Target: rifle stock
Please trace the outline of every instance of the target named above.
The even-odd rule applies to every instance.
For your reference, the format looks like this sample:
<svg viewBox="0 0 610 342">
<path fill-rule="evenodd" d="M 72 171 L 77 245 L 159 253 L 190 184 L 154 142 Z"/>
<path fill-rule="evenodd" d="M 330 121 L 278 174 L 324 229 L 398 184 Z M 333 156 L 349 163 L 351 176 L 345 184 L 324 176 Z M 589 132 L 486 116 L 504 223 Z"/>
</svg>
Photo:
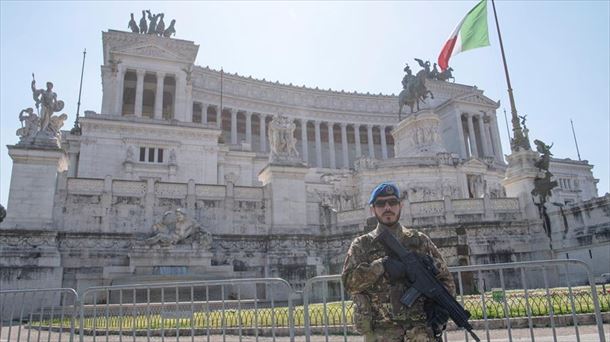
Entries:
<svg viewBox="0 0 610 342">
<path fill-rule="evenodd" d="M 401 298 L 401 302 L 408 307 L 412 306 L 419 296 L 423 295 L 445 309 L 451 319 L 455 322 L 458 327 L 466 329 L 475 341 L 480 341 L 479 337 L 473 332 L 473 328 L 468 321 L 470 317 L 470 313 L 463 308 L 436 277 L 432 271 L 423 262 L 420 256 L 404 247 L 392 234 L 389 230 L 383 229 L 374 239 L 384 245 L 389 253 L 400 260 L 404 266 L 404 272 L 410 283 L 410 287 Z"/>
</svg>

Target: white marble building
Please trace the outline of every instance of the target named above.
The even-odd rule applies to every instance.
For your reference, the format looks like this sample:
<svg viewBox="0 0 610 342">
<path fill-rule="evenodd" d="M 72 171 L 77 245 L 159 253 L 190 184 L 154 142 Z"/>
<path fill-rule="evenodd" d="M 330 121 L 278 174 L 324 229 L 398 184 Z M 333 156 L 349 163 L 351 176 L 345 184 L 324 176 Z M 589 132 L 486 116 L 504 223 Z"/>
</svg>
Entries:
<svg viewBox="0 0 610 342">
<path fill-rule="evenodd" d="M 212 277 L 283 277 L 298 286 L 311 276 L 339 272 L 350 240 L 366 228 L 368 193 L 379 181 L 395 181 L 406 195 L 402 223 L 421 228 L 431 235 L 451 265 L 514 261 L 550 258 L 554 256 L 540 218 L 532 210 L 531 195 L 524 190 L 522 174 L 509 174 L 500 141 L 496 111 L 499 105 L 475 87 L 430 79 L 426 84 L 434 95 L 421 111 L 398 121 L 398 97 L 306 88 L 229 74 L 193 65 L 199 46 L 189 41 L 110 30 L 103 33 L 104 63 L 101 67 L 103 89 L 101 111 L 88 111 L 80 121 L 82 134 L 62 133 L 60 149 L 42 149 L 22 145 L 8 146 L 14 164 L 6 218 L 1 227 L 3 288 L 51 286 L 82 288 L 93 285 L 122 283 L 135 277 L 142 282 L 168 278 L 167 267 L 180 267 L 187 273 L 171 274 L 171 279 L 208 279 Z M 214 238 L 210 249 L 184 245 L 173 249 L 150 250 L 152 257 L 145 259 L 136 242 L 151 234 L 166 212 L 180 208 Z M 553 158 L 550 168 L 561 186 L 553 193 L 552 202 L 563 204 L 591 200 L 597 197 L 596 181 L 588 163 Z M 294 123 L 293 143 L 298 153 L 298 163 L 276 164 L 270 156 L 269 123 L 280 114 Z M 596 216 L 598 238 L 594 241 L 596 248 L 609 245 L 610 220 L 607 215 Z M 608 197 L 598 199 L 596 212 L 608 209 Z"/>
</svg>

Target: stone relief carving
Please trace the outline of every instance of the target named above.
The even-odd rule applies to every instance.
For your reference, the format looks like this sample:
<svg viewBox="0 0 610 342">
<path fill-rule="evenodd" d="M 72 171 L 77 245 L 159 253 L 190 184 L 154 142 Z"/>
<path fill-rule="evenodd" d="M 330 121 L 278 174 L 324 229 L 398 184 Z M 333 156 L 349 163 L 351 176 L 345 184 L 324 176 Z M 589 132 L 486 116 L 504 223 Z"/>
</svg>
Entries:
<svg viewBox="0 0 610 342">
<path fill-rule="evenodd" d="M 357 171 L 369 170 L 376 169 L 377 167 L 378 161 L 377 159 L 366 156 L 362 156 L 354 162 L 354 169 Z"/>
<path fill-rule="evenodd" d="M 274 117 L 269 126 L 269 140 L 271 152 L 269 157 L 271 163 L 288 164 L 301 164 L 298 151 L 296 149 L 296 140 L 294 137 L 294 133 L 296 126 L 293 121 L 293 120 L 285 116 L 279 115 Z"/>
<path fill-rule="evenodd" d="M 189 245 L 209 250 L 212 242 L 212 236 L 202 228 L 200 224 L 189 218 L 183 210 L 179 208 L 172 211 L 168 211 L 164 213 L 160 221 L 152 225 L 153 235 L 142 241 L 145 245 L 153 247 L 162 247 L 166 248 L 178 245 Z"/>
</svg>

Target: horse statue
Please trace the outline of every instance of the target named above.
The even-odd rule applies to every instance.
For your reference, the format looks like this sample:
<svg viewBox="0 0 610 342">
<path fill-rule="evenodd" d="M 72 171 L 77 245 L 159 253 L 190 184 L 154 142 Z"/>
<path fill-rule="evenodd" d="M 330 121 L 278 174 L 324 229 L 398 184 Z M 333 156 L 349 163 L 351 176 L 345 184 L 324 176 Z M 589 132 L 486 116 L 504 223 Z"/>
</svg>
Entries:
<svg viewBox="0 0 610 342">
<path fill-rule="evenodd" d="M 441 81 L 446 81 L 450 79 L 452 79 L 454 83 L 455 81 L 455 79 L 452 74 L 453 69 L 450 66 L 449 68 L 439 73 L 438 74 L 436 78 L 437 79 Z"/>
<path fill-rule="evenodd" d="M 414 77 L 406 66 L 405 70 L 407 73 L 403 79 L 403 89 L 399 95 L 399 119 L 401 119 L 402 109 L 404 105 L 409 105 L 412 114 L 414 111 L 414 107 L 416 107 L 418 112 L 420 109 L 419 105 L 420 101 L 424 103 L 428 96 L 434 99 L 433 93 L 425 87 L 425 83 L 430 71 L 429 62 L 425 62 L 425 63 L 418 59 L 416 59 L 424 69 L 420 70 Z"/>
</svg>

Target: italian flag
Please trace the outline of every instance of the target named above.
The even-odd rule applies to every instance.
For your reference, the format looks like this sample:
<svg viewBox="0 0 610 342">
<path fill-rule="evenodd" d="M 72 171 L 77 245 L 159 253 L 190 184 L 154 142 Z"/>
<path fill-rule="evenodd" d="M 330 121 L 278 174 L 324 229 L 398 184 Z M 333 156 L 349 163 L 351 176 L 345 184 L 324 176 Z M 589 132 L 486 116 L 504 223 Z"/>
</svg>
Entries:
<svg viewBox="0 0 610 342">
<path fill-rule="evenodd" d="M 444 45 L 438 59 L 438 64 L 443 71 L 447 69 L 449 58 L 461 52 L 480 47 L 489 46 L 488 28 L 487 21 L 487 0 L 482 0 L 473 8 L 467 14 L 458 24 Z"/>
</svg>

